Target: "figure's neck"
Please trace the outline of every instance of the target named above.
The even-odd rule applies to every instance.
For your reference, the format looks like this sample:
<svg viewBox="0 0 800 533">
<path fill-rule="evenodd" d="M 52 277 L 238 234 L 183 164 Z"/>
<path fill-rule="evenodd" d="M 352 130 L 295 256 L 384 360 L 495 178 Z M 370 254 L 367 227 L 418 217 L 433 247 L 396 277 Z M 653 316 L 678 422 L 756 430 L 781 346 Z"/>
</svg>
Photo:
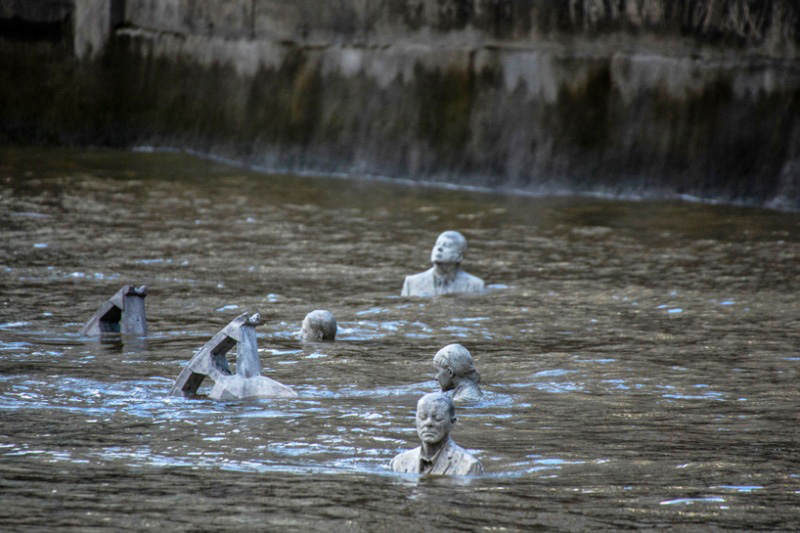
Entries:
<svg viewBox="0 0 800 533">
<path fill-rule="evenodd" d="M 460 263 L 447 263 L 436 262 L 434 265 L 434 274 L 436 277 L 443 278 L 444 281 L 452 281 L 457 275 L 460 269 Z"/>
<path fill-rule="evenodd" d="M 447 393 L 453 400 L 460 399 L 462 394 L 466 395 L 466 397 L 472 397 L 476 395 L 480 396 L 481 393 L 477 383 L 467 378 L 463 378 Z"/>
<path fill-rule="evenodd" d="M 473 384 L 473 382 L 467 378 L 458 376 L 454 376 L 454 387 L 450 390 L 453 397 L 461 391 L 466 388 L 467 388 Z"/>
<path fill-rule="evenodd" d="M 449 436 L 443 437 L 443 439 L 436 443 L 430 444 L 422 442 L 421 448 L 422 456 L 428 460 L 433 460 L 437 455 L 440 451 L 446 447 L 449 441 Z"/>
</svg>

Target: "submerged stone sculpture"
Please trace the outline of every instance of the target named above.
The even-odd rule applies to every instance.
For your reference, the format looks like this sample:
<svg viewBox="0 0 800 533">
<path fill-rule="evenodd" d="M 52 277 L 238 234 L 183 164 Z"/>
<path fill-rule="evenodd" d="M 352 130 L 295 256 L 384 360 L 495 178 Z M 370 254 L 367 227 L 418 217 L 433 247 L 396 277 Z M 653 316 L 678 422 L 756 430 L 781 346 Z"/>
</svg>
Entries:
<svg viewBox="0 0 800 533">
<path fill-rule="evenodd" d="M 478 385 L 480 381 L 480 375 L 474 365 L 470 352 L 462 344 L 451 344 L 439 350 L 434 357 L 433 362 L 434 366 L 435 378 L 439 383 L 442 391 L 446 393 L 454 402 L 476 402 L 480 400 L 482 392 Z"/>
<path fill-rule="evenodd" d="M 170 395 L 194 396 L 205 378 L 210 377 L 215 383 L 209 396 L 214 399 L 220 400 L 267 397 L 294 397 L 298 395 L 290 388 L 261 374 L 261 366 L 257 348 L 255 328 L 260 322 L 260 316 L 257 312 L 249 318 L 246 313 L 237 317 L 205 344 L 179 375 L 170 391 Z M 235 344 L 237 348 L 236 374 L 232 373 L 225 355 Z"/>
<path fill-rule="evenodd" d="M 147 324 L 144 301 L 147 293 L 147 286 L 136 287 L 129 285 L 125 285 L 98 309 L 81 330 L 81 335 L 98 335 L 108 332 L 115 332 L 136 335 L 147 335 Z"/>
<path fill-rule="evenodd" d="M 306 315 L 303 321 L 300 336 L 300 340 L 305 341 L 334 341 L 337 331 L 337 324 L 333 314 L 325 310 L 314 310 Z"/>
<path fill-rule="evenodd" d="M 484 473 L 480 461 L 453 442 L 449 435 L 456 420 L 454 404 L 450 398 L 441 393 L 432 393 L 424 395 L 417 403 L 416 428 L 422 443 L 420 447 L 401 453 L 392 459 L 390 466 L 394 472 L 426 474 L 467 475 L 478 475 Z"/>
<path fill-rule="evenodd" d="M 431 252 L 431 261 L 434 266 L 430 269 L 424 272 L 406 277 L 400 296 L 431 296 L 454 293 L 475 293 L 484 291 L 484 284 L 483 280 L 464 271 L 460 268 L 467 246 L 467 242 L 463 235 L 456 231 L 445 231 L 438 238 Z"/>
</svg>

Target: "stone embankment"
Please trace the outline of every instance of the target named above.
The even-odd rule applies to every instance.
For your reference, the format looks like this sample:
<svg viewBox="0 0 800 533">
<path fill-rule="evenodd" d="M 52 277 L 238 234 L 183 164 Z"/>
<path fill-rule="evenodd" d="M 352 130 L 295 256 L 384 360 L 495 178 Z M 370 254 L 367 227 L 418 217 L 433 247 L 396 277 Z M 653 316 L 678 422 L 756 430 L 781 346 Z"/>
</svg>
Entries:
<svg viewBox="0 0 800 533">
<path fill-rule="evenodd" d="M 372 174 L 541 191 L 582 191 L 642 194 L 683 194 L 800 209 L 800 6 L 792 0 L 303 0 L 46 0 L 35 5 L 24 0 L 0 0 L 0 69 L 9 75 L 0 88 L 0 138 L 10 142 L 46 142 L 124 146 L 149 145 L 187 148 L 274 169 Z"/>
</svg>

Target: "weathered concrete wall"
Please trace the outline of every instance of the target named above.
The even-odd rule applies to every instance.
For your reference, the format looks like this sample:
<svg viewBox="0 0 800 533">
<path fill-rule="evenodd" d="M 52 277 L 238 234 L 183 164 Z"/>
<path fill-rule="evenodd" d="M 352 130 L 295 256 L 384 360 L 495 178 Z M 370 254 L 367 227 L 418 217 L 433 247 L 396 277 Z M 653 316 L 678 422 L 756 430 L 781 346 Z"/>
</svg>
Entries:
<svg viewBox="0 0 800 533">
<path fill-rule="evenodd" d="M 40 40 L 45 40 L 53 42 L 71 38 L 72 0 L 41 0 L 37 1 L 23 0 L 0 0 L 0 37 L 6 40 L 28 42 Z"/>
<path fill-rule="evenodd" d="M 75 55 L 80 59 L 93 58 L 103 51 L 112 31 L 110 2 L 106 0 L 75 0 L 74 13 L 74 45 Z"/>
<path fill-rule="evenodd" d="M 0 67 L 13 81 L 40 80 L 33 95 L 18 95 L 0 86 L 0 134 L 11 140 L 167 145 L 192 148 L 273 168 L 357 172 L 539 190 L 579 190 L 678 193 L 800 207 L 800 6 L 790 0 L 563 0 L 125 0 L 76 0 L 74 47 L 81 61 L 56 44 L 21 45 L 0 39 Z"/>
<path fill-rule="evenodd" d="M 260 2 L 251 0 L 200 1 L 192 0 L 127 0 L 125 10 L 127 22 L 134 27 L 154 31 L 162 31 L 188 35 L 211 35 L 232 38 L 252 38 L 254 6 Z"/>
<path fill-rule="evenodd" d="M 0 0 L 0 19 L 7 20 L 16 18 L 17 20 L 38 23 L 44 23 L 57 21 L 61 21 L 69 17 L 72 11 L 72 0 Z"/>
<path fill-rule="evenodd" d="M 191 35 L 213 35 L 232 38 L 257 38 L 312 46 L 343 45 L 391 45 L 403 40 L 439 46 L 478 46 L 503 42 L 521 45 L 541 45 L 547 39 L 571 43 L 577 38 L 588 37 L 594 40 L 610 36 L 614 46 L 627 36 L 633 44 L 641 45 L 641 37 L 670 38 L 669 42 L 659 42 L 657 49 L 674 48 L 677 38 L 690 45 L 722 45 L 746 48 L 747 52 L 796 58 L 800 41 L 800 7 L 792 0 L 416 0 L 222 0 L 207 1 L 186 0 L 126 0 L 126 18 L 133 27 Z"/>
</svg>

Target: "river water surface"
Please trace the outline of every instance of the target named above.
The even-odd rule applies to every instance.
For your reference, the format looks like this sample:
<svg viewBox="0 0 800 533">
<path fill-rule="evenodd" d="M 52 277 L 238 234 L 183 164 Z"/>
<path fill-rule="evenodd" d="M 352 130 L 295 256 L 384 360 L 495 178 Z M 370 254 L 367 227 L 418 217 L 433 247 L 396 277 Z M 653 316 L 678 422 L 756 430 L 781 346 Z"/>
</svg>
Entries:
<svg viewBox="0 0 800 533">
<path fill-rule="evenodd" d="M 589 198 L 537 198 L 346 179 L 261 174 L 179 154 L 3 148 L 0 157 L 0 527 L 5 531 L 100 528 L 124 530 L 419 531 L 686 529 L 790 530 L 800 527 L 800 459 L 798 413 L 800 357 L 800 214 L 672 201 L 636 202 Z M 474 479 L 406 476 L 390 473 L 387 462 L 398 452 L 418 445 L 414 424 L 415 402 L 434 388 L 431 360 L 437 349 L 454 341 L 468 346 L 482 375 L 483 402 L 459 409 L 453 439 L 481 459 L 487 475 Z M 297 399 L 222 402 L 167 397 L 171 384 L 193 353 L 236 315 L 258 310 L 265 322 L 256 330 L 265 374 L 296 389 Z M 433 241 L 445 229 L 460 229 L 470 241 L 464 269 L 485 279 L 491 291 L 478 297 L 399 298 L 404 275 L 426 270 Z M 124 284 L 147 284 L 147 338 L 87 338 L 77 334 L 85 320 Z M 332 310 L 340 324 L 335 344 L 302 344 L 295 338 L 304 314 L 318 308 Z"/>
</svg>

